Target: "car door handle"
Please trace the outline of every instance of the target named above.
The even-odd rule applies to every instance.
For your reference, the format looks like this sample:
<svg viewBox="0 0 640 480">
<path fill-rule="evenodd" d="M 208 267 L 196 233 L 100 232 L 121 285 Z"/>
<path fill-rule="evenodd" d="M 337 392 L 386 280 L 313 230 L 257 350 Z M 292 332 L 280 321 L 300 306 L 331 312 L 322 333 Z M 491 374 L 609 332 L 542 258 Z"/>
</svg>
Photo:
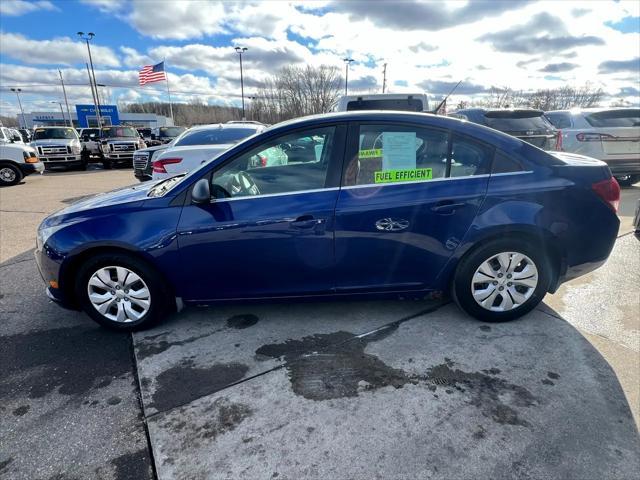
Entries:
<svg viewBox="0 0 640 480">
<path fill-rule="evenodd" d="M 291 222 L 291 226 L 298 228 L 311 228 L 318 225 L 325 223 L 325 219 L 315 218 L 311 215 L 302 215 L 296 219 Z"/>
<path fill-rule="evenodd" d="M 441 201 L 443 202 L 438 202 L 435 206 L 431 208 L 432 211 L 439 214 L 450 214 L 454 213 L 456 209 L 465 206 L 465 203 L 455 203 L 452 201 Z"/>
</svg>

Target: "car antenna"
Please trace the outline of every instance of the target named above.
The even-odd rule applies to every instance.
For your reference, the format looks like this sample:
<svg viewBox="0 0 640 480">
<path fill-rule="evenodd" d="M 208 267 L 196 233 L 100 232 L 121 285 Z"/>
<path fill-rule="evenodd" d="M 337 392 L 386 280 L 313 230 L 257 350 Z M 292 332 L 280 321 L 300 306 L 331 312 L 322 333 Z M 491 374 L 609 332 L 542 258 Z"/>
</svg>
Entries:
<svg viewBox="0 0 640 480">
<path fill-rule="evenodd" d="M 456 89 L 462 82 L 462 80 L 460 80 L 451 90 L 439 104 L 431 113 L 437 115 L 438 112 L 446 102 L 448 98 Z"/>
</svg>

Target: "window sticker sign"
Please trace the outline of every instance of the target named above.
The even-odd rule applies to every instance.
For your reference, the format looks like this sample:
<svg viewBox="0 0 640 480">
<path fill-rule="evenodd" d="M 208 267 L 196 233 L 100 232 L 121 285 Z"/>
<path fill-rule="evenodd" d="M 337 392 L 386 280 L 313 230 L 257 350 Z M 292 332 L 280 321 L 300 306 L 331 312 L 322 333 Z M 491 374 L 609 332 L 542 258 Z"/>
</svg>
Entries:
<svg viewBox="0 0 640 480">
<path fill-rule="evenodd" d="M 416 170 L 416 132 L 383 132 L 382 136 L 383 148 L 383 155 L 382 168 L 384 171 L 393 170 Z"/>
<path fill-rule="evenodd" d="M 366 149 L 362 150 L 359 150 L 358 158 L 361 159 L 382 157 L 383 155 L 383 150 L 381 149 Z"/>
<path fill-rule="evenodd" d="M 375 173 L 374 180 L 376 184 L 381 183 L 390 183 L 412 181 L 428 180 L 432 179 L 432 168 L 421 168 L 417 169 L 396 170 L 390 170 L 376 171 Z"/>
</svg>

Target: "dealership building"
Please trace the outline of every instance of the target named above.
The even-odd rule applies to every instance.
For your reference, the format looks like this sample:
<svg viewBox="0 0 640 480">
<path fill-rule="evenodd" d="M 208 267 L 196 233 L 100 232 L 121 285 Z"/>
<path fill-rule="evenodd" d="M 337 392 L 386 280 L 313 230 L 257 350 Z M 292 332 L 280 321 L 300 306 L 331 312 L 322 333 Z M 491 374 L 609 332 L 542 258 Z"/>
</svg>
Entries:
<svg viewBox="0 0 640 480">
<path fill-rule="evenodd" d="M 150 128 L 168 126 L 173 126 L 173 122 L 171 118 L 151 113 L 129 113 L 119 112 L 116 105 L 101 105 L 100 109 L 103 125 L 128 125 L 140 128 Z M 69 124 L 69 118 L 66 110 L 61 111 L 53 111 L 24 113 L 24 117 L 20 112 L 17 116 L 20 127 L 29 129 L 40 126 L 61 126 Z M 98 125 L 95 113 L 95 107 L 92 105 L 75 105 L 75 110 L 70 111 L 72 121 L 75 128 L 79 128 L 94 127 Z"/>
</svg>

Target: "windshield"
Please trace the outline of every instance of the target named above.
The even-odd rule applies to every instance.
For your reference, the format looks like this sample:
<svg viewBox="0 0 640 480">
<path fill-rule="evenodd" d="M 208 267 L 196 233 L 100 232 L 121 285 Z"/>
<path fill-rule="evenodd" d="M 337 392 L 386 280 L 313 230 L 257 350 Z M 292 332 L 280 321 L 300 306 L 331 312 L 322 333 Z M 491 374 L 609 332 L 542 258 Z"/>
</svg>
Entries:
<svg viewBox="0 0 640 480">
<path fill-rule="evenodd" d="M 34 137 L 35 140 L 50 139 L 76 139 L 77 135 L 74 129 L 70 128 L 41 128 L 35 130 Z"/>
<path fill-rule="evenodd" d="M 553 126 L 545 119 L 541 112 L 495 111 L 497 112 L 486 112 L 485 118 L 486 125 L 497 130 L 504 131 L 525 131 L 529 130 L 538 131 L 542 131 L 553 130 Z"/>
<path fill-rule="evenodd" d="M 209 129 L 200 129 L 188 132 L 177 141 L 175 146 L 207 145 L 224 144 L 234 144 L 256 133 L 256 129 L 252 128 L 222 128 L 217 127 Z"/>
<path fill-rule="evenodd" d="M 113 126 L 115 127 L 106 127 L 102 129 L 102 133 L 103 137 L 134 137 L 139 138 L 139 134 L 135 128 L 131 127 Z"/>
<path fill-rule="evenodd" d="M 162 137 L 176 137 L 186 130 L 186 128 L 184 127 L 161 127 L 159 130 L 159 136 Z"/>
</svg>

